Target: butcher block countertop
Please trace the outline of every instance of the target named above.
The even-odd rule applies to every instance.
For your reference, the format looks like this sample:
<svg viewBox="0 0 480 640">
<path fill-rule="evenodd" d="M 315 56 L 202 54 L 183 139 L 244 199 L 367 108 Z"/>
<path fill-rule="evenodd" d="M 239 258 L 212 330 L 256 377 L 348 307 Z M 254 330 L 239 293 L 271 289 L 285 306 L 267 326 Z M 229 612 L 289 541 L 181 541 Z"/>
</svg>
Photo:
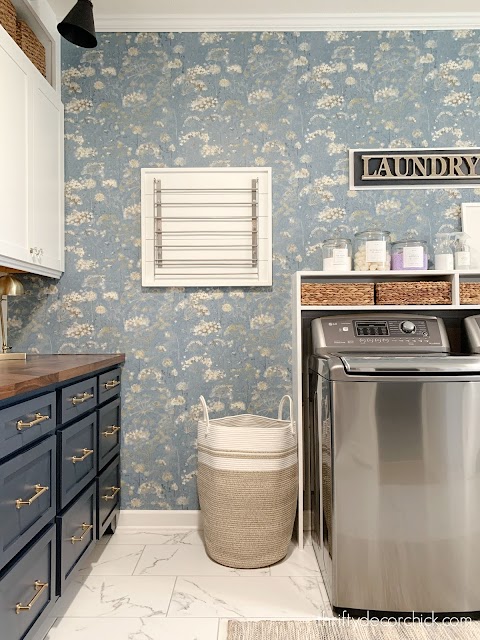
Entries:
<svg viewBox="0 0 480 640">
<path fill-rule="evenodd" d="M 4 400 L 24 393 L 28 393 L 48 386 L 53 385 L 94 372 L 121 364 L 125 361 L 125 354 L 62 354 L 60 355 L 27 355 L 27 360 L 10 360 L 0 361 L 0 400 Z"/>
</svg>

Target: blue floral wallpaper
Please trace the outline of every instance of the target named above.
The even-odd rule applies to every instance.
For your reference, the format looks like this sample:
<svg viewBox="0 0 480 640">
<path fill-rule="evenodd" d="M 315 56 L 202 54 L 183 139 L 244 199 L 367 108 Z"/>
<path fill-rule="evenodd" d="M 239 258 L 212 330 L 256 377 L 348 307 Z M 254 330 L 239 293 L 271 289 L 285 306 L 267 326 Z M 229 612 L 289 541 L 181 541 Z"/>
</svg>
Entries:
<svg viewBox="0 0 480 640">
<path fill-rule="evenodd" d="M 352 237 L 355 231 L 378 227 L 390 230 L 396 237 L 415 236 L 431 243 L 435 232 L 459 228 L 460 202 L 479 199 L 480 190 L 348 191 L 348 148 L 480 146 L 480 33 L 471 31 L 427 32 L 229 33 L 156 33 L 100 34 L 98 48 L 87 52 L 68 45 L 63 50 L 63 91 L 66 131 L 66 272 L 59 282 L 38 277 L 24 277 L 28 296 L 10 302 L 10 330 L 14 348 L 38 352 L 127 352 L 124 376 L 123 508 L 142 509 L 197 509 L 195 436 L 199 394 L 205 394 L 214 416 L 246 411 L 274 414 L 279 398 L 291 389 L 291 274 L 298 269 L 320 269 L 320 246 L 323 239 L 336 235 Z M 172 289 L 142 289 L 140 270 L 140 170 L 141 166 L 273 166 L 274 282 L 273 288 Z"/>
</svg>

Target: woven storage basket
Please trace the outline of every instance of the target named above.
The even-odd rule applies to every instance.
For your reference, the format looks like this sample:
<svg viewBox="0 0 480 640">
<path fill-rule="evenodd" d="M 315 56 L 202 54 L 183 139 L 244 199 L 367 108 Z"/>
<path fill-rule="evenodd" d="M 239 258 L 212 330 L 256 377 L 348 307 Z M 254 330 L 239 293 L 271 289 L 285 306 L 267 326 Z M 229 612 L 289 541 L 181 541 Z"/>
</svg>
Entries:
<svg viewBox="0 0 480 640">
<path fill-rule="evenodd" d="M 416 282 L 395 282 L 375 283 L 375 292 L 376 304 L 409 305 L 447 305 L 452 304 L 451 289 L 451 282 L 445 282 L 420 281 Z"/>
<path fill-rule="evenodd" d="M 365 305 L 374 305 L 374 283 L 304 283 L 301 287 L 301 305 L 346 305 L 350 306 Z"/>
<path fill-rule="evenodd" d="M 16 41 L 16 23 L 17 19 L 16 14 L 16 10 L 14 6 L 10 0 L 0 0 L 0 23 L 10 36 Z"/>
<path fill-rule="evenodd" d="M 18 45 L 31 61 L 44 77 L 46 77 L 46 56 L 44 47 L 30 27 L 23 20 L 17 20 L 16 33 L 16 40 Z"/>
<path fill-rule="evenodd" d="M 475 305 L 480 304 L 480 282 L 468 282 L 466 283 L 460 283 L 460 304 L 465 305 Z"/>
<path fill-rule="evenodd" d="M 208 555 L 216 562 L 233 568 L 257 568 L 272 565 L 285 557 L 291 540 L 296 512 L 298 485 L 297 441 L 292 417 L 292 399 L 285 395 L 280 403 L 277 419 L 247 414 L 209 420 L 205 398 L 200 398 L 205 416 L 198 424 L 198 493 L 203 520 L 205 544 Z M 288 398 L 290 405 L 290 420 L 282 420 L 283 404 Z"/>
</svg>

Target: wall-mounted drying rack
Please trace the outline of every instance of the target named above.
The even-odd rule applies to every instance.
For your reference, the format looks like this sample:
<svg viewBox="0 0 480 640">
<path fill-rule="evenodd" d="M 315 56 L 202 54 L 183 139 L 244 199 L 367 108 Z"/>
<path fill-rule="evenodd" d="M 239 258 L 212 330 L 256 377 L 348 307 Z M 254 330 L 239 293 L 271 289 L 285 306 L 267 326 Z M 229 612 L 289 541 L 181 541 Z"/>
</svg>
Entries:
<svg viewBox="0 0 480 640">
<path fill-rule="evenodd" d="M 210 285 L 219 286 L 271 284 L 271 169 L 142 169 L 142 242 L 143 286 L 193 286 Z"/>
</svg>

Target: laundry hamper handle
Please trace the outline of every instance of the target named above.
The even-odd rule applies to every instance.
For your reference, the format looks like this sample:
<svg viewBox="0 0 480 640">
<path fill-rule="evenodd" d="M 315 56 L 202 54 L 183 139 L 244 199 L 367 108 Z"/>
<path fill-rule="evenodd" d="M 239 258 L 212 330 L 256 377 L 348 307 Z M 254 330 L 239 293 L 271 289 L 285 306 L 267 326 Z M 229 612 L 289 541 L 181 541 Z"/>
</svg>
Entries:
<svg viewBox="0 0 480 640">
<path fill-rule="evenodd" d="M 209 417 L 208 408 L 205 399 L 202 394 L 202 396 L 200 396 L 200 401 L 202 405 L 203 410 L 203 414 L 204 420 L 206 424 L 206 429 L 205 436 L 207 436 L 208 435 L 210 423 L 209 422 Z"/>
<path fill-rule="evenodd" d="M 293 418 L 293 401 L 290 395 L 284 395 L 281 399 L 279 404 L 278 413 L 278 420 L 283 420 L 282 415 L 284 403 L 288 398 L 289 404 L 289 411 L 291 426 L 291 433 L 294 434 L 295 430 Z"/>
</svg>

